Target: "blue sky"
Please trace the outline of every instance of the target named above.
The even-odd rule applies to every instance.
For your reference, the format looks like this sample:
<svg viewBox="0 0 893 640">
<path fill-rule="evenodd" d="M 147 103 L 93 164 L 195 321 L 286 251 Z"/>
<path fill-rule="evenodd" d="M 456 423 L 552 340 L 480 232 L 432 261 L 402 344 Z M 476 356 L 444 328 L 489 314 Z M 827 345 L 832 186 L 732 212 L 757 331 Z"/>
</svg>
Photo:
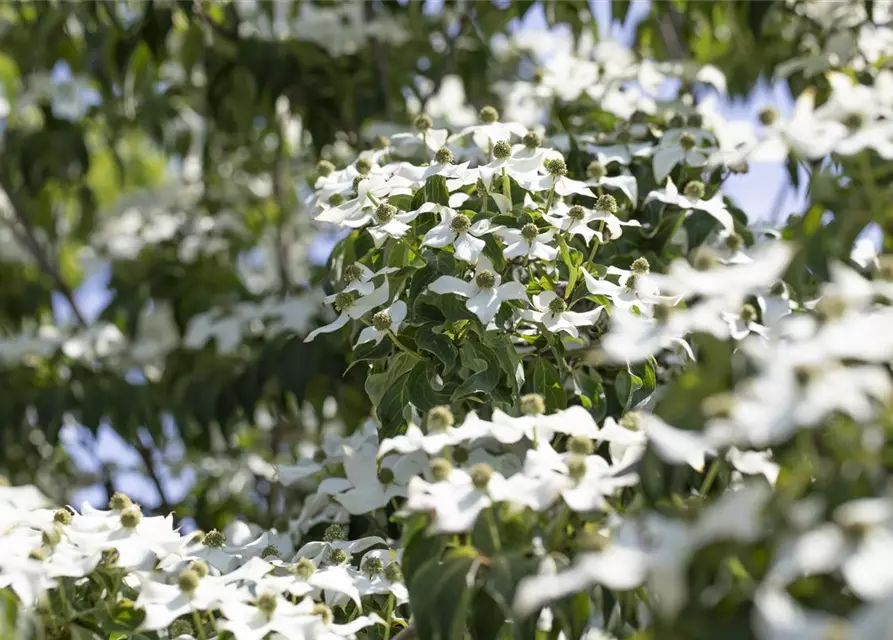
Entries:
<svg viewBox="0 0 893 640">
<path fill-rule="evenodd" d="M 776 204 L 776 199 L 781 195 L 779 211 L 783 215 L 802 208 L 805 195 L 788 186 L 787 174 L 779 163 L 752 163 L 748 174 L 731 176 L 724 185 L 725 192 L 754 220 L 765 219 Z M 142 462 L 136 451 L 108 427 L 101 427 L 95 439 L 84 429 L 70 430 L 68 446 L 77 463 L 85 470 L 97 472 L 103 463 L 113 463 L 119 467 L 140 469 Z M 719 111 L 728 119 L 748 121 L 756 125 L 758 121 L 757 115 L 762 107 L 771 104 L 783 115 L 791 113 L 793 101 L 785 85 L 762 83 L 747 100 L 721 99 Z M 625 24 L 610 24 L 610 1 L 592 2 L 603 37 L 607 35 L 624 42 L 630 42 L 637 22 L 648 12 L 649 2 L 637 0 L 632 3 Z M 91 319 L 97 316 L 109 299 L 107 269 L 83 283 L 76 291 L 76 297 L 83 313 Z M 153 484 L 138 472 L 121 472 L 115 476 L 116 486 L 128 492 L 137 500 L 149 506 L 158 504 L 159 498 Z M 188 489 L 192 474 L 187 472 L 180 478 L 173 478 L 163 469 L 159 469 L 169 501 L 177 501 Z M 529 12 L 524 21 L 514 26 L 519 29 L 541 29 L 547 26 L 542 6 L 537 6 Z M 86 500 L 100 506 L 106 499 L 104 490 L 98 486 L 80 491 L 75 498 L 76 503 Z M 61 318 L 71 316 L 67 306 L 60 298 L 57 302 L 57 310 Z M 65 68 L 58 68 L 55 75 L 61 82 L 70 76 Z M 164 454 L 178 458 L 177 444 L 173 444 Z M 172 436 L 177 431 L 168 423 L 167 428 Z"/>
</svg>

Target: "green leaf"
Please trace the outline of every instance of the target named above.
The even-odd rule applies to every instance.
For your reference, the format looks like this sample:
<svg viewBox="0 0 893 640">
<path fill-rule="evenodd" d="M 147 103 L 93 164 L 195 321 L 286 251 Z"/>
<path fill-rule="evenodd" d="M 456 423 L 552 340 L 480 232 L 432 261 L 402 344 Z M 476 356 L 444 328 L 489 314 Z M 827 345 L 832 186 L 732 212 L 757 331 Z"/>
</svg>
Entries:
<svg viewBox="0 0 893 640">
<path fill-rule="evenodd" d="M 419 328 L 415 336 L 416 344 L 420 350 L 428 352 L 435 356 L 444 366 L 444 374 L 449 373 L 456 364 L 458 357 L 458 351 L 450 338 L 443 334 L 436 331 L 436 325 L 433 323 L 428 323 Z"/>
<path fill-rule="evenodd" d="M 628 370 L 623 370 L 616 375 L 614 385 L 616 394 L 618 401 L 624 410 L 628 410 L 632 404 L 634 393 L 643 387 L 643 380 Z"/>
<path fill-rule="evenodd" d="M 408 586 L 411 607 L 418 629 L 419 638 L 437 640 L 461 640 L 465 637 L 466 623 L 471 603 L 476 591 L 474 585 L 477 571 L 480 565 L 476 557 L 454 552 L 442 561 L 431 559 L 420 568 Z"/>
<path fill-rule="evenodd" d="M 374 405 L 378 405 L 386 393 L 396 380 L 407 373 L 417 364 L 418 360 L 408 353 L 401 352 L 394 355 L 388 363 L 386 369 L 381 372 L 368 375 L 365 384 L 365 389 L 367 394 Z"/>
<path fill-rule="evenodd" d="M 460 353 L 462 365 L 471 370 L 472 374 L 465 378 L 452 394 L 452 400 L 455 401 L 477 393 L 487 394 L 494 389 L 498 383 L 500 366 L 494 351 L 479 343 L 465 342 L 462 346 Z"/>
<path fill-rule="evenodd" d="M 591 605 L 589 595 L 585 590 L 577 594 L 553 603 L 552 608 L 559 625 L 568 639 L 579 639 L 588 625 Z"/>
<path fill-rule="evenodd" d="M 565 409 L 567 404 L 567 400 L 559 372 L 552 362 L 546 359 L 541 358 L 536 361 L 531 375 L 533 391 L 541 395 L 545 398 L 547 408 L 549 412 Z"/>
<path fill-rule="evenodd" d="M 409 402 L 421 411 L 425 412 L 434 406 L 447 404 L 451 403 L 450 393 L 446 392 L 435 380 L 437 372 L 434 366 L 429 362 L 419 362 L 413 370 L 406 376 L 407 382 L 407 391 Z"/>
</svg>

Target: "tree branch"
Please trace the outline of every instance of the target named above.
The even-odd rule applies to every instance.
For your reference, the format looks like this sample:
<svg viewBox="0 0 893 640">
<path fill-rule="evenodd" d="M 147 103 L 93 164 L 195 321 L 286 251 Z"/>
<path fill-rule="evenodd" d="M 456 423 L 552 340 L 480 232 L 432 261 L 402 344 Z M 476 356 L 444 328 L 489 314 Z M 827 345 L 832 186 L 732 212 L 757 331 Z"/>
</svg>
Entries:
<svg viewBox="0 0 893 640">
<path fill-rule="evenodd" d="M 44 250 L 37 237 L 34 229 L 24 212 L 18 197 L 10 187 L 5 179 L 0 178 L 0 186 L 6 194 L 12 219 L 8 216 L 3 216 L 4 220 L 22 244 L 26 247 L 40 267 L 53 281 L 58 291 L 68 302 L 77 321 L 84 328 L 88 328 L 88 323 L 80 310 L 71 287 L 64 281 L 58 268 L 51 259 L 49 252 Z"/>
</svg>

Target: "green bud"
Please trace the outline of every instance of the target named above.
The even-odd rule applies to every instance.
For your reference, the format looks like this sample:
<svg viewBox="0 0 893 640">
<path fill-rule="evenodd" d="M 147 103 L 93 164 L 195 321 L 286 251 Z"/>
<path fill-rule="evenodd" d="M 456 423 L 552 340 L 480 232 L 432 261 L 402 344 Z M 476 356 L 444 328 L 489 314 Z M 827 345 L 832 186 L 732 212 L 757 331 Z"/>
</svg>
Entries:
<svg viewBox="0 0 893 640">
<path fill-rule="evenodd" d="M 446 458 L 436 458 L 430 461 L 430 468 L 435 481 L 442 482 L 447 480 L 452 470 L 452 465 Z"/>
<path fill-rule="evenodd" d="M 697 144 L 697 140 L 695 136 L 689 132 L 684 132 L 680 135 L 679 144 L 683 150 L 688 151 L 694 148 Z"/>
<path fill-rule="evenodd" d="M 492 123 L 498 121 L 499 117 L 499 113 L 494 107 L 490 106 L 486 106 L 481 109 L 479 113 L 479 117 L 482 122 L 487 124 Z"/>
<path fill-rule="evenodd" d="M 850 113 L 844 118 L 843 123 L 850 131 L 860 129 L 864 125 L 865 119 L 863 115 L 859 113 Z"/>
<path fill-rule="evenodd" d="M 455 421 L 454 416 L 449 406 L 445 405 L 440 405 L 431 408 L 427 413 L 426 424 L 429 432 L 443 431 L 454 425 Z"/>
<path fill-rule="evenodd" d="M 371 170 L 373 165 L 370 159 L 365 157 L 361 157 L 356 160 L 355 167 L 357 171 L 360 175 L 365 176 L 369 174 Z"/>
<path fill-rule="evenodd" d="M 664 303 L 659 304 L 654 306 L 653 311 L 654 318 L 659 322 L 666 322 L 669 318 L 673 311 L 673 307 L 668 304 Z"/>
<path fill-rule="evenodd" d="M 475 277 L 475 282 L 476 286 L 483 290 L 491 289 L 495 286 L 496 280 L 495 275 L 491 272 L 487 270 L 481 270 Z"/>
<path fill-rule="evenodd" d="M 309 558 L 303 557 L 289 567 L 290 572 L 299 578 L 306 581 L 316 572 L 316 566 Z"/>
<path fill-rule="evenodd" d="M 317 163 L 316 168 L 317 174 L 323 177 L 328 177 L 334 172 L 336 168 L 334 164 L 326 160 L 322 160 Z"/>
<path fill-rule="evenodd" d="M 276 609 L 278 604 L 278 599 L 277 594 L 271 591 L 267 591 L 259 595 L 256 601 L 256 608 L 267 616 L 272 616 Z"/>
<path fill-rule="evenodd" d="M 580 205 L 573 205 L 568 211 L 568 217 L 578 221 L 583 219 L 585 217 L 586 213 L 585 209 Z"/>
<path fill-rule="evenodd" d="M 744 304 L 741 310 L 740 315 L 743 322 L 748 323 L 755 322 L 758 316 L 757 312 L 754 306 L 750 304 Z"/>
<path fill-rule="evenodd" d="M 587 175 L 594 180 L 600 180 L 607 175 L 607 169 L 603 163 L 596 161 L 591 161 L 587 168 Z"/>
<path fill-rule="evenodd" d="M 695 180 L 687 183 L 683 191 L 683 195 L 688 198 L 700 200 L 704 198 L 705 194 L 705 186 L 703 182 Z"/>
<path fill-rule="evenodd" d="M 434 158 L 435 162 L 439 164 L 449 164 L 453 163 L 454 159 L 454 154 L 449 148 L 443 147 L 436 152 Z"/>
<path fill-rule="evenodd" d="M 550 175 L 558 177 L 567 175 L 567 168 L 566 163 L 563 157 L 547 159 L 544 163 L 544 167 Z"/>
<path fill-rule="evenodd" d="M 202 540 L 203 545 L 212 548 L 222 548 L 226 542 L 226 536 L 222 533 L 215 529 L 213 529 L 205 534 Z"/>
<path fill-rule="evenodd" d="M 41 548 L 34 548 L 29 554 L 29 559 L 43 562 L 42 561 L 46 560 L 46 552 Z"/>
<path fill-rule="evenodd" d="M 346 532 L 342 526 L 338 524 L 331 524 L 326 529 L 323 536 L 323 540 L 330 543 L 332 542 L 345 540 L 347 536 Z"/>
<path fill-rule="evenodd" d="M 585 456 L 591 455 L 594 451 L 594 443 L 588 438 L 580 436 L 573 436 L 567 440 L 567 450 L 576 455 Z"/>
<path fill-rule="evenodd" d="M 520 400 L 520 407 L 523 415 L 540 415 L 544 414 L 546 410 L 545 401 L 542 395 L 534 393 L 523 395 Z"/>
<path fill-rule="evenodd" d="M 415 128 L 419 131 L 424 133 L 429 130 L 433 126 L 433 122 L 431 118 L 425 114 L 421 114 L 415 118 L 414 123 Z"/>
<path fill-rule="evenodd" d="M 115 492 L 109 500 L 109 508 L 113 510 L 120 511 L 125 509 L 133 504 L 132 500 L 125 494 L 121 492 Z"/>
<path fill-rule="evenodd" d="M 385 485 L 389 484 L 393 482 L 395 478 L 394 472 L 389 468 L 384 467 L 379 470 L 377 475 L 379 482 Z"/>
<path fill-rule="evenodd" d="M 669 128 L 676 129 L 680 128 L 685 126 L 685 119 L 683 115 L 679 114 L 673 114 L 669 119 L 667 123 Z"/>
<path fill-rule="evenodd" d="M 511 154 L 511 147 L 507 141 L 499 141 L 494 144 L 493 149 L 493 156 L 497 159 L 503 159 L 508 158 Z"/>
<path fill-rule="evenodd" d="M 169 636 L 174 639 L 175 639 L 181 636 L 194 636 L 195 631 L 192 625 L 189 621 L 182 619 L 178 619 L 171 624 L 168 630 Z"/>
<path fill-rule="evenodd" d="M 453 448 L 451 453 L 453 461 L 457 464 L 461 465 L 468 461 L 469 455 L 467 449 L 458 446 Z"/>
<path fill-rule="evenodd" d="M 689 127 L 696 128 L 701 128 L 703 125 L 703 116 L 698 113 L 694 113 L 687 117 L 686 123 Z"/>
<path fill-rule="evenodd" d="M 314 603 L 310 614 L 320 617 L 324 625 L 332 625 L 334 618 L 331 609 L 326 605 L 322 603 Z"/>
<path fill-rule="evenodd" d="M 482 199 L 487 196 L 488 192 L 487 188 L 484 182 L 481 178 L 478 178 L 475 185 L 475 191 L 477 196 Z"/>
<path fill-rule="evenodd" d="M 708 270 L 720 264 L 715 253 L 707 247 L 702 246 L 697 248 L 693 253 L 691 261 L 695 269 L 701 271 Z"/>
<path fill-rule="evenodd" d="M 260 558 L 264 559 L 270 557 L 280 557 L 280 552 L 279 548 L 275 545 L 269 544 L 262 550 Z"/>
<path fill-rule="evenodd" d="M 364 572 L 371 577 L 374 577 L 383 573 L 384 567 L 382 560 L 374 555 L 364 558 L 362 566 Z"/>
<path fill-rule="evenodd" d="M 480 491 L 484 491 L 486 490 L 493 473 L 492 467 L 485 463 L 479 463 L 472 467 L 469 473 L 474 487 Z"/>
<path fill-rule="evenodd" d="M 67 525 L 71 524 L 73 517 L 72 512 L 66 508 L 62 508 L 55 511 L 54 516 L 54 522 L 63 525 Z"/>
<path fill-rule="evenodd" d="M 596 202 L 596 209 L 605 212 L 612 214 L 616 214 L 618 210 L 618 205 L 616 199 L 611 194 L 605 194 L 600 196 L 599 196 Z"/>
<path fill-rule="evenodd" d="M 390 314 L 386 309 L 375 313 L 372 319 L 372 324 L 375 329 L 380 332 L 385 332 L 390 330 L 393 321 Z"/>
<path fill-rule="evenodd" d="M 470 220 L 466 215 L 459 213 L 453 217 L 450 224 L 450 228 L 453 232 L 460 233 L 466 232 L 470 228 L 471 224 Z"/>
<path fill-rule="evenodd" d="M 528 131 L 523 137 L 522 141 L 526 149 L 533 150 L 539 148 L 542 144 L 542 140 L 541 136 L 537 133 L 533 131 Z"/>
<path fill-rule="evenodd" d="M 377 135 L 374 141 L 373 145 L 376 150 L 383 150 L 387 149 L 390 145 L 390 139 L 383 135 Z"/>
<path fill-rule="evenodd" d="M 532 223 L 526 223 L 521 229 L 521 234 L 523 238 L 530 242 L 536 239 L 539 235 L 539 231 L 536 225 Z"/>
<path fill-rule="evenodd" d="M 187 569 L 194 572 L 201 578 L 205 577 L 209 574 L 209 569 L 208 565 L 204 560 L 200 559 L 195 559 L 188 564 Z"/>
<path fill-rule="evenodd" d="M 342 194 L 336 193 L 331 195 L 328 201 L 328 204 L 334 207 L 336 207 L 341 205 L 345 202 L 345 198 Z"/>
<path fill-rule="evenodd" d="M 643 257 L 639 257 L 634 260 L 631 266 L 631 270 L 634 274 L 641 275 L 649 273 L 650 269 L 650 265 L 647 259 Z"/>
<path fill-rule="evenodd" d="M 179 589 L 183 592 L 189 594 L 193 593 L 198 587 L 200 580 L 200 576 L 194 571 L 188 569 L 181 572 L 178 577 L 177 582 Z"/>
<path fill-rule="evenodd" d="M 550 301 L 548 307 L 550 312 L 554 314 L 559 314 L 564 313 L 567 309 L 567 304 L 561 297 L 557 297 Z"/>
<path fill-rule="evenodd" d="M 131 529 L 135 528 L 140 522 L 142 517 L 141 508 L 137 505 L 133 505 L 121 511 L 120 519 L 121 525 L 126 528 Z"/>
<path fill-rule="evenodd" d="M 571 478 L 578 481 L 585 476 L 587 469 L 585 458 L 578 456 L 573 456 L 568 462 L 568 472 Z"/>
<path fill-rule="evenodd" d="M 109 567 L 113 567 L 117 565 L 120 558 L 120 555 L 117 549 L 107 549 L 102 551 L 100 563 L 102 566 Z"/>
<path fill-rule="evenodd" d="M 391 582 L 403 582 L 403 574 L 401 565 L 397 562 L 391 562 L 385 567 L 384 572 L 385 578 Z"/>
<path fill-rule="evenodd" d="M 732 251 L 738 251 L 742 249 L 744 245 L 744 239 L 738 234 L 733 232 L 728 235 L 725 239 L 725 244 L 728 249 Z"/>
</svg>

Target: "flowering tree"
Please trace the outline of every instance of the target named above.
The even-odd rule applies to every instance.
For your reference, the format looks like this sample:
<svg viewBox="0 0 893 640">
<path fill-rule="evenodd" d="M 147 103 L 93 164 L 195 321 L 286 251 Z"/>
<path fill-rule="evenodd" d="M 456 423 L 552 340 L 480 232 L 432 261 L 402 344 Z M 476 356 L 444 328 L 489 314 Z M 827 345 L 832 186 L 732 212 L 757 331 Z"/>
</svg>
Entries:
<svg viewBox="0 0 893 640">
<path fill-rule="evenodd" d="M 1 7 L 5 109 L 2 164 L 2 354 L 0 540 L 11 552 L 0 556 L 0 639 L 13 638 L 483 638 L 882 638 L 893 632 L 893 524 L 887 436 L 893 429 L 893 210 L 893 27 L 889 3 L 761 2 L 657 2 L 635 23 L 635 49 L 603 37 L 588 3 L 263 3 L 26 4 Z M 724 184 L 767 160 L 785 168 L 793 187 L 807 193 L 802 212 L 751 220 L 723 191 Z M 765 104 L 756 127 L 721 116 L 717 95 L 745 96 L 769 78 L 797 96 L 791 114 Z M 82 282 L 105 278 L 101 310 L 87 310 Z M 603 20 L 631 20 L 630 3 L 614 2 Z M 514 20 L 542 13 L 549 29 L 519 28 Z M 81 501 L 87 486 L 108 505 Z"/>
</svg>

